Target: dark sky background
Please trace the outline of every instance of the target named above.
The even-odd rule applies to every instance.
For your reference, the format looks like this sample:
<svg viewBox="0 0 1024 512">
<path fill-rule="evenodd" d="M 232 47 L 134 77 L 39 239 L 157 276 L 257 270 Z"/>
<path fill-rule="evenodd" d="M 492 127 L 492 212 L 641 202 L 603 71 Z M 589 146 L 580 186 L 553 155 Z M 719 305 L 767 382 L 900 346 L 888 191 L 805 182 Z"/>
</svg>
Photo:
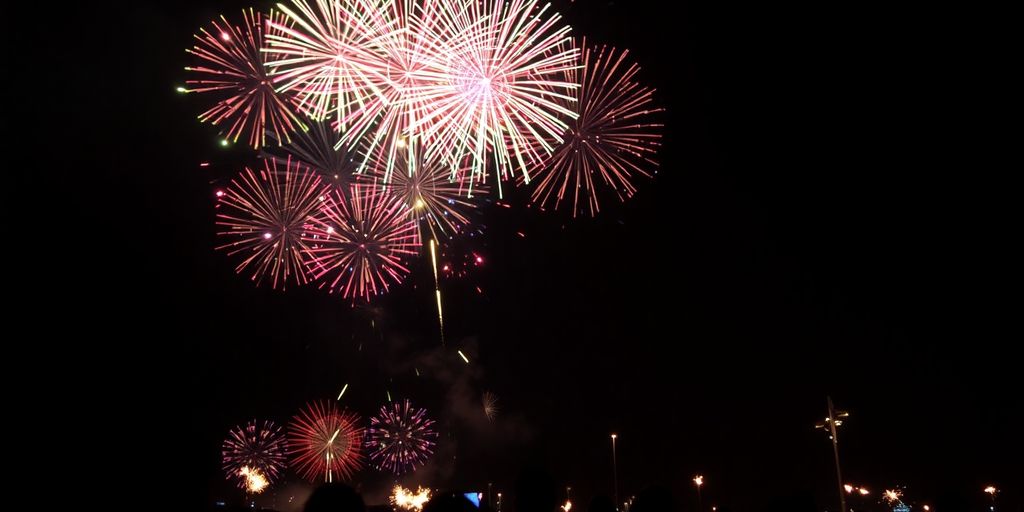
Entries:
<svg viewBox="0 0 1024 512">
<path fill-rule="evenodd" d="M 257 288 L 232 272 L 233 262 L 214 251 L 213 196 L 218 181 L 257 161 L 250 149 L 217 147 L 215 129 L 194 121 L 204 98 L 178 95 L 192 32 L 218 14 L 236 15 L 242 3 L 177 2 L 116 8 L 74 7 L 56 21 L 29 15 L 13 41 L 43 73 L 9 119 L 27 121 L 35 136 L 20 147 L 36 172 L 16 175 L 18 186 L 36 188 L 39 174 L 56 181 L 26 214 L 42 213 L 44 221 L 26 223 L 33 262 L 11 269 L 32 286 L 28 301 L 49 311 L 41 323 L 45 366 L 68 388 L 64 412 L 79 423 L 88 459 L 105 466 L 89 495 L 112 502 L 137 490 L 155 507 L 201 508 L 234 495 L 219 470 L 219 447 L 229 427 L 255 417 L 285 422 L 308 399 L 334 397 L 347 381 L 346 404 L 366 416 L 383 403 L 386 391 L 427 406 L 441 422 L 442 441 L 435 463 L 416 477 L 435 486 L 482 489 L 488 481 L 507 491 L 524 465 L 540 465 L 584 502 L 611 487 L 610 432 L 619 433 L 620 493 L 630 496 L 651 485 L 667 485 L 685 511 L 695 509 L 692 475 L 706 475 L 705 502 L 733 510 L 836 508 L 830 443 L 812 426 L 824 416 L 826 394 L 853 414 L 840 433 L 845 479 L 876 490 L 905 485 L 908 501 L 942 510 L 980 510 L 988 482 L 1003 488 L 1004 510 L 1021 510 L 1021 409 L 1016 290 L 1008 272 L 1020 225 L 1011 222 L 1010 189 L 991 171 L 1013 173 L 989 149 L 1007 141 L 977 116 L 992 106 L 982 85 L 992 61 L 981 50 L 1001 44 L 998 32 L 972 37 L 984 18 L 918 5 L 733 2 L 622 2 L 560 4 L 577 34 L 630 49 L 667 112 L 661 171 L 626 204 L 609 203 L 595 220 L 525 209 L 485 207 L 486 237 L 476 245 L 487 261 L 469 280 L 444 283 L 448 351 L 439 351 L 428 266 L 419 261 L 408 283 L 364 309 L 308 288 L 280 292 Z M 498 420 L 490 425 L 474 410 L 484 389 L 500 396 Z M 390 482 L 368 470 L 358 477 L 371 497 Z M 456 357 L 455 347 L 472 357 L 469 367 Z M 12 80 L 24 71 L 16 54 Z"/>
</svg>

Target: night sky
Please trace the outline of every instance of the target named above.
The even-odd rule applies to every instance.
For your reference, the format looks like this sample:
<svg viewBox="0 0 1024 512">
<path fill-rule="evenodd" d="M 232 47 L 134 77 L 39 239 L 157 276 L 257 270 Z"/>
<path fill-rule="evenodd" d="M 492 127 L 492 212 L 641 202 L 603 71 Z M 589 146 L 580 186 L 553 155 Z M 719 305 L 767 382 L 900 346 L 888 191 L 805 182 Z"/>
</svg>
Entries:
<svg viewBox="0 0 1024 512">
<path fill-rule="evenodd" d="M 12 79 L 25 80 L 19 58 L 47 67 L 45 76 L 12 100 L 13 116 L 36 135 L 11 151 L 28 156 L 30 172 L 12 172 L 19 187 L 48 195 L 21 209 L 27 263 L 10 267 L 30 304 L 48 311 L 39 323 L 43 363 L 68 394 L 39 400 L 80 423 L 86 458 L 119 468 L 101 471 L 86 499 L 122 504 L 129 493 L 147 496 L 152 506 L 202 511 L 216 500 L 238 499 L 220 471 L 220 444 L 229 428 L 255 417 L 285 423 L 308 399 L 332 398 L 349 382 L 344 403 L 366 417 L 385 401 L 387 392 L 430 408 L 443 434 L 435 463 L 410 480 L 447 488 L 483 489 L 489 481 L 508 492 L 523 466 L 542 466 L 560 486 L 570 485 L 581 506 L 612 487 L 609 433 L 618 432 L 620 491 L 626 497 L 652 485 L 668 486 L 683 511 L 696 508 L 691 477 L 706 476 L 704 502 L 722 510 L 836 510 L 834 465 L 827 437 L 812 427 L 824 417 L 826 395 L 852 414 L 840 435 L 845 480 L 877 490 L 905 485 L 908 503 L 931 503 L 935 510 L 981 510 L 986 483 L 1003 489 L 1001 510 L 1022 510 L 1019 326 L 1012 326 L 1009 247 L 1019 238 L 1019 225 L 1010 226 L 1009 188 L 988 174 L 996 165 L 963 94 L 987 101 L 952 84 L 950 77 L 986 67 L 934 25 L 925 11 L 882 4 L 676 2 L 671 13 L 661 1 L 557 3 L 577 34 L 630 50 L 667 113 L 660 171 L 653 180 L 638 179 L 639 193 L 625 204 L 605 203 L 597 219 L 526 209 L 524 195 L 512 193 L 512 208 L 484 206 L 486 234 L 468 245 L 486 259 L 469 279 L 444 282 L 447 351 L 440 350 L 427 260 L 414 261 L 414 275 L 366 308 L 313 289 L 257 289 L 214 249 L 214 190 L 244 166 L 258 163 L 251 148 L 217 146 L 216 128 L 195 121 L 205 98 L 175 93 L 194 31 L 221 13 L 234 16 L 244 5 L 236 2 L 168 2 L 106 10 L 90 4 L 57 20 L 34 19 L 14 33 L 15 47 L 33 46 L 34 54 L 16 56 Z M 500 396 L 496 423 L 483 422 L 477 407 L 484 389 Z M 369 470 L 359 477 L 368 496 L 376 496 L 390 481 Z M 74 37 L 62 42 L 39 34 L 63 32 Z M 473 364 L 465 365 L 453 351 L 462 348 Z"/>
</svg>

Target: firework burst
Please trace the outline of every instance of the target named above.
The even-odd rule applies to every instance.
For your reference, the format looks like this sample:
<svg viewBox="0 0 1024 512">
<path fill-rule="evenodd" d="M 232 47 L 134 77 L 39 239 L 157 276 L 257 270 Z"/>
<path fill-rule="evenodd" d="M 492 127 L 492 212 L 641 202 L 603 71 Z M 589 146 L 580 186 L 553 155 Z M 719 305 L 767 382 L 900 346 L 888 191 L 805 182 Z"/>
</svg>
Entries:
<svg viewBox="0 0 1024 512">
<path fill-rule="evenodd" d="M 439 160 L 426 160 L 418 142 L 399 139 L 404 150 L 398 153 L 390 181 L 387 176 L 387 162 L 373 160 L 372 168 L 374 175 L 373 180 L 379 182 L 384 189 L 401 198 L 416 219 L 425 223 L 435 238 L 439 232 L 450 237 L 459 232 L 470 222 L 468 216 L 476 205 L 472 198 L 478 194 L 486 194 L 487 186 L 478 183 L 474 194 L 468 194 L 474 180 L 465 165 L 460 166 L 453 177 L 451 166 Z"/>
<path fill-rule="evenodd" d="M 187 80 L 183 93 L 214 93 L 220 98 L 214 106 L 199 115 L 200 121 L 223 127 L 223 136 L 236 142 L 245 134 L 249 145 L 257 149 L 266 144 L 266 135 L 269 131 L 277 140 L 288 140 L 289 133 L 303 127 L 288 99 L 275 91 L 264 65 L 264 56 L 261 49 L 274 30 L 267 27 L 288 27 L 280 12 L 267 15 L 249 9 L 243 11 L 242 25 L 232 25 L 222 15 L 219 21 L 212 21 L 209 28 L 201 28 L 194 47 L 186 51 L 199 59 L 200 65 L 184 68 L 197 77 Z"/>
<path fill-rule="evenodd" d="M 658 164 L 654 157 L 660 145 L 662 124 L 654 122 L 650 117 L 663 110 L 653 105 L 653 89 L 641 85 L 635 80 L 640 68 L 627 60 L 628 51 L 617 52 L 614 48 L 587 46 L 583 40 L 582 70 L 569 69 L 567 82 L 581 82 L 581 87 L 574 92 L 577 117 L 570 121 L 565 140 L 541 166 L 542 170 L 532 194 L 532 201 L 542 207 L 553 205 L 556 209 L 564 203 L 571 203 L 574 216 L 585 212 L 593 216 L 599 212 L 599 187 L 610 189 L 621 201 L 630 197 L 637 191 L 632 182 L 636 175 L 649 177 Z"/>
<path fill-rule="evenodd" d="M 313 275 L 321 281 L 321 286 L 350 298 L 362 297 L 368 299 L 387 290 L 390 284 L 400 282 L 409 271 L 402 258 L 414 255 L 420 244 L 415 220 L 401 199 L 373 186 L 355 184 L 348 195 L 337 189 L 325 199 L 321 215 L 312 222 L 305 239 L 309 247 L 307 254 L 307 265 Z"/>
<path fill-rule="evenodd" d="M 488 392 L 483 392 L 482 399 L 483 410 L 485 415 L 489 421 L 493 421 L 499 411 L 499 407 L 497 406 L 498 398 L 494 393 Z"/>
<path fill-rule="evenodd" d="M 378 416 L 371 418 L 366 444 L 371 461 L 379 468 L 388 470 L 398 475 L 414 470 L 419 465 L 423 464 L 433 452 L 433 447 L 436 443 L 437 434 L 432 428 L 433 420 L 427 418 L 425 409 L 413 407 L 407 399 L 400 403 L 395 403 L 382 406 Z"/>
<path fill-rule="evenodd" d="M 284 143 L 280 147 L 264 152 L 264 156 L 271 158 L 281 163 L 291 159 L 301 162 L 320 175 L 322 180 L 346 192 L 352 183 L 357 164 L 350 153 L 343 148 L 335 148 L 335 142 L 340 135 L 331 126 L 329 122 L 319 121 L 309 121 L 307 129 L 298 131 L 292 134 L 290 142 Z"/>
<path fill-rule="evenodd" d="M 361 451 L 363 436 L 363 428 L 359 426 L 360 419 L 357 414 L 344 410 L 339 410 L 334 403 L 316 401 L 309 404 L 295 416 L 289 427 L 289 433 L 293 466 L 299 474 L 311 482 L 316 482 L 322 478 L 327 482 L 333 481 L 335 477 L 346 480 L 362 467 L 363 457 Z"/>
<path fill-rule="evenodd" d="M 268 280 L 272 288 L 285 288 L 289 281 L 304 285 L 309 280 L 303 257 L 308 248 L 303 240 L 303 233 L 324 198 L 325 190 L 319 177 L 289 159 L 279 166 L 275 160 L 264 160 L 264 167 L 257 172 L 247 168 L 224 190 L 218 192 L 217 234 L 229 241 L 215 248 L 226 251 L 229 256 L 239 255 L 243 260 L 235 267 L 238 273 L 251 272 L 251 279 L 257 283 Z"/>
<path fill-rule="evenodd" d="M 222 445 L 222 464 L 228 479 L 238 478 L 239 487 L 248 489 L 252 492 L 259 492 L 279 476 L 286 466 L 287 441 L 281 428 L 269 421 L 254 421 L 238 426 L 231 430 Z M 257 474 L 264 482 L 259 491 L 251 491 Z"/>
<path fill-rule="evenodd" d="M 549 4 L 539 8 L 536 0 L 487 0 L 468 2 L 445 0 L 445 13 L 435 28 L 438 34 L 431 52 L 423 53 L 419 75 L 425 78 L 410 85 L 407 92 L 413 120 L 408 132 L 422 136 L 426 142 L 428 160 L 439 156 L 452 164 L 469 154 L 474 176 L 483 176 L 489 159 L 496 165 L 499 180 L 508 178 L 517 167 L 528 183 L 528 162 L 540 161 L 543 154 L 551 152 L 567 128 L 563 118 L 571 118 L 575 113 L 562 105 L 561 101 L 574 101 L 570 93 L 577 85 L 566 80 L 566 72 L 577 66 L 578 51 L 569 44 L 569 27 L 562 25 L 560 15 L 548 12 Z"/>
<path fill-rule="evenodd" d="M 268 45 L 265 50 L 272 79 L 278 91 L 294 93 L 298 107 L 315 120 L 333 118 L 340 131 L 347 131 L 351 113 L 364 109 L 379 93 L 385 79 L 385 57 L 380 47 L 381 40 L 389 37 L 396 28 L 389 18 L 378 14 L 381 6 L 378 0 L 318 0 L 312 3 L 305 0 L 292 0 L 293 7 L 277 4 L 285 14 L 289 23 L 272 22 L 273 33 L 267 36 Z"/>
</svg>

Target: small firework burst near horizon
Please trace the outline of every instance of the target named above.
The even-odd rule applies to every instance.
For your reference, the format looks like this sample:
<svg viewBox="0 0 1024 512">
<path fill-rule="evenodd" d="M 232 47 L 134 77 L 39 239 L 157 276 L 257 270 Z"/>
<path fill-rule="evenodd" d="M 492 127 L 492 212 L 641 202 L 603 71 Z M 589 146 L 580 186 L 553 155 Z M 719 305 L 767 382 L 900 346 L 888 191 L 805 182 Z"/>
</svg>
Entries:
<svg viewBox="0 0 1024 512">
<path fill-rule="evenodd" d="M 275 91 L 264 64 L 264 56 L 261 50 L 274 26 L 285 27 L 289 26 L 281 14 L 273 11 L 268 15 L 250 9 L 242 10 L 242 25 L 233 24 L 223 16 L 211 22 L 209 28 L 201 28 L 200 33 L 195 35 L 196 45 L 186 51 L 200 60 L 197 65 L 184 68 L 196 78 L 186 80 L 186 87 L 177 88 L 182 93 L 210 93 L 219 99 L 213 106 L 198 116 L 200 121 L 223 127 L 223 146 L 229 141 L 236 142 L 244 135 L 249 145 L 256 149 L 266 145 L 266 134 L 271 133 L 277 141 L 287 141 L 290 133 L 303 128 L 289 97 Z"/>
<path fill-rule="evenodd" d="M 430 500 L 431 492 L 429 488 L 417 487 L 416 493 L 397 484 L 393 489 L 388 501 L 398 509 L 419 511 L 423 509 L 424 505 Z"/>
<path fill-rule="evenodd" d="M 309 248 L 303 240 L 303 234 L 320 207 L 326 189 L 320 178 L 295 162 L 288 160 L 281 165 L 271 160 L 264 160 L 264 167 L 257 171 L 247 168 L 234 179 L 226 189 L 217 191 L 217 211 L 216 218 L 217 236 L 226 242 L 216 246 L 216 250 L 225 250 L 228 256 L 242 258 L 235 268 L 236 273 L 250 272 L 252 280 L 258 285 L 266 281 L 274 288 L 285 289 L 289 282 L 299 285 L 305 284 L 310 280 L 303 256 Z"/>
<path fill-rule="evenodd" d="M 351 192 L 346 194 L 337 189 L 326 196 L 319 216 L 313 219 L 304 236 L 304 241 L 308 246 L 305 262 L 311 273 L 320 283 L 320 287 L 353 299 L 360 298 L 367 299 L 387 291 L 390 285 L 400 283 L 410 271 L 405 260 L 417 253 L 420 241 L 416 224 L 402 200 L 373 185 L 358 184 L 351 187 Z"/>
<path fill-rule="evenodd" d="M 257 469 L 246 466 L 239 470 L 239 477 L 244 480 L 244 487 L 249 494 L 259 494 L 269 486 L 269 483 L 265 476 Z"/>
<path fill-rule="evenodd" d="M 638 65 L 628 60 L 628 52 L 604 46 L 590 46 L 582 39 L 582 68 L 568 71 L 568 81 L 580 81 L 581 87 L 572 93 L 577 101 L 566 106 L 574 109 L 578 116 L 571 120 L 563 142 L 538 168 L 536 185 L 531 194 L 531 201 L 543 209 L 549 205 L 558 210 L 565 203 L 571 208 L 574 217 L 584 213 L 594 216 L 600 211 L 600 195 L 605 191 L 613 193 L 621 202 L 632 197 L 637 190 L 632 180 L 638 176 L 651 177 L 659 165 L 654 158 L 661 144 L 662 124 L 652 118 L 664 110 L 654 104 L 654 89 L 641 85 L 636 79 L 640 69 Z"/>
<path fill-rule="evenodd" d="M 415 470 L 417 466 L 422 465 L 433 452 L 433 448 L 436 443 L 437 433 L 433 429 L 434 421 L 426 417 L 426 409 L 413 407 L 409 400 L 382 405 L 377 416 L 371 418 L 366 443 L 370 459 L 378 468 L 390 471 L 397 476 Z"/>
<path fill-rule="evenodd" d="M 287 440 L 281 428 L 272 422 L 254 420 L 231 429 L 222 445 L 222 467 L 228 479 L 237 479 L 238 486 L 242 488 L 251 488 L 258 474 L 265 484 L 261 487 L 266 487 L 279 477 L 286 467 Z"/>
<path fill-rule="evenodd" d="M 347 480 L 362 467 L 363 459 L 361 448 L 364 430 L 360 425 L 361 418 L 355 413 L 339 408 L 332 402 L 316 401 L 310 403 L 295 416 L 289 426 L 289 434 L 293 467 L 299 475 L 311 482 L 324 481 Z"/>
</svg>

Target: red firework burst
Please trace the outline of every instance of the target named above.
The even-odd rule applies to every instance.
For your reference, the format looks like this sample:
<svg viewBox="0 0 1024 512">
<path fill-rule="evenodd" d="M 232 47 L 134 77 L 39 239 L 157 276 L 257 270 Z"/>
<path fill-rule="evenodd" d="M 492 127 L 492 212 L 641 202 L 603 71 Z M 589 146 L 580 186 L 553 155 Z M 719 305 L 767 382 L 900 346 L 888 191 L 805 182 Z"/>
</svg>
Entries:
<svg viewBox="0 0 1024 512">
<path fill-rule="evenodd" d="M 346 410 L 340 410 L 333 402 L 315 401 L 310 403 L 294 417 L 289 427 L 289 433 L 293 468 L 304 478 L 311 482 L 316 482 L 322 478 L 329 482 L 335 479 L 347 480 L 362 467 L 363 461 L 361 450 L 363 439 L 363 429 L 359 424 L 361 420 L 357 414 Z"/>
<path fill-rule="evenodd" d="M 637 191 L 631 180 L 638 175 L 650 177 L 658 165 L 654 157 L 660 146 L 662 124 L 653 121 L 651 116 L 664 110 L 653 105 L 653 89 L 641 85 L 635 80 L 640 68 L 637 64 L 627 61 L 628 51 L 617 52 L 613 47 L 587 47 L 584 39 L 583 64 L 579 79 L 581 87 L 575 94 L 578 100 L 575 104 L 578 115 L 569 125 L 564 141 L 543 164 L 531 200 L 542 207 L 552 204 L 556 210 L 564 201 L 572 203 L 573 215 L 587 211 L 592 216 L 599 212 L 599 186 L 611 189 L 621 201 L 631 197 Z M 577 70 L 570 70 L 568 81 L 576 81 Z"/>
<path fill-rule="evenodd" d="M 409 271 L 402 258 L 415 254 L 420 242 L 415 219 L 402 199 L 369 184 L 353 185 L 349 194 L 337 189 L 326 198 L 320 215 L 312 221 L 303 240 L 309 245 L 306 262 L 311 273 L 321 282 L 321 286 L 350 298 L 362 297 L 368 299 L 387 290 L 390 283 L 399 283 Z"/>
<path fill-rule="evenodd" d="M 301 286 L 310 280 L 304 263 L 304 254 L 307 249 L 302 235 L 324 198 L 325 188 L 319 176 L 289 159 L 280 168 L 277 162 L 268 159 L 257 173 L 247 167 L 225 190 L 218 191 L 217 235 L 229 240 L 215 249 L 226 250 L 229 256 L 239 255 L 242 259 L 236 267 L 236 273 L 251 271 L 251 279 L 258 284 L 268 279 L 272 288 L 285 288 L 289 280 Z"/>
<path fill-rule="evenodd" d="M 239 487 L 247 488 L 247 480 L 242 473 L 242 469 L 257 470 L 271 483 L 279 476 L 286 466 L 287 441 L 281 428 L 270 421 L 259 421 L 253 420 L 243 425 L 239 425 L 230 431 L 222 446 L 222 455 L 223 467 L 228 479 L 237 479 Z"/>
<path fill-rule="evenodd" d="M 220 99 L 214 106 L 199 115 L 200 121 L 224 127 L 223 136 L 236 142 L 243 134 L 247 134 L 248 144 L 257 149 L 266 144 L 265 136 L 269 132 L 278 140 L 288 140 L 288 134 L 303 127 L 289 101 L 275 91 L 264 65 L 263 49 L 268 27 L 267 20 L 277 20 L 276 26 L 287 26 L 281 14 L 271 11 L 269 16 L 249 9 L 243 11 L 243 25 L 232 25 L 222 15 L 220 21 L 212 21 L 209 30 L 203 28 L 195 35 L 196 45 L 186 51 L 197 57 L 201 62 L 198 66 L 185 68 L 199 77 L 185 81 L 188 87 L 182 91 L 189 93 L 216 93 Z"/>
</svg>

